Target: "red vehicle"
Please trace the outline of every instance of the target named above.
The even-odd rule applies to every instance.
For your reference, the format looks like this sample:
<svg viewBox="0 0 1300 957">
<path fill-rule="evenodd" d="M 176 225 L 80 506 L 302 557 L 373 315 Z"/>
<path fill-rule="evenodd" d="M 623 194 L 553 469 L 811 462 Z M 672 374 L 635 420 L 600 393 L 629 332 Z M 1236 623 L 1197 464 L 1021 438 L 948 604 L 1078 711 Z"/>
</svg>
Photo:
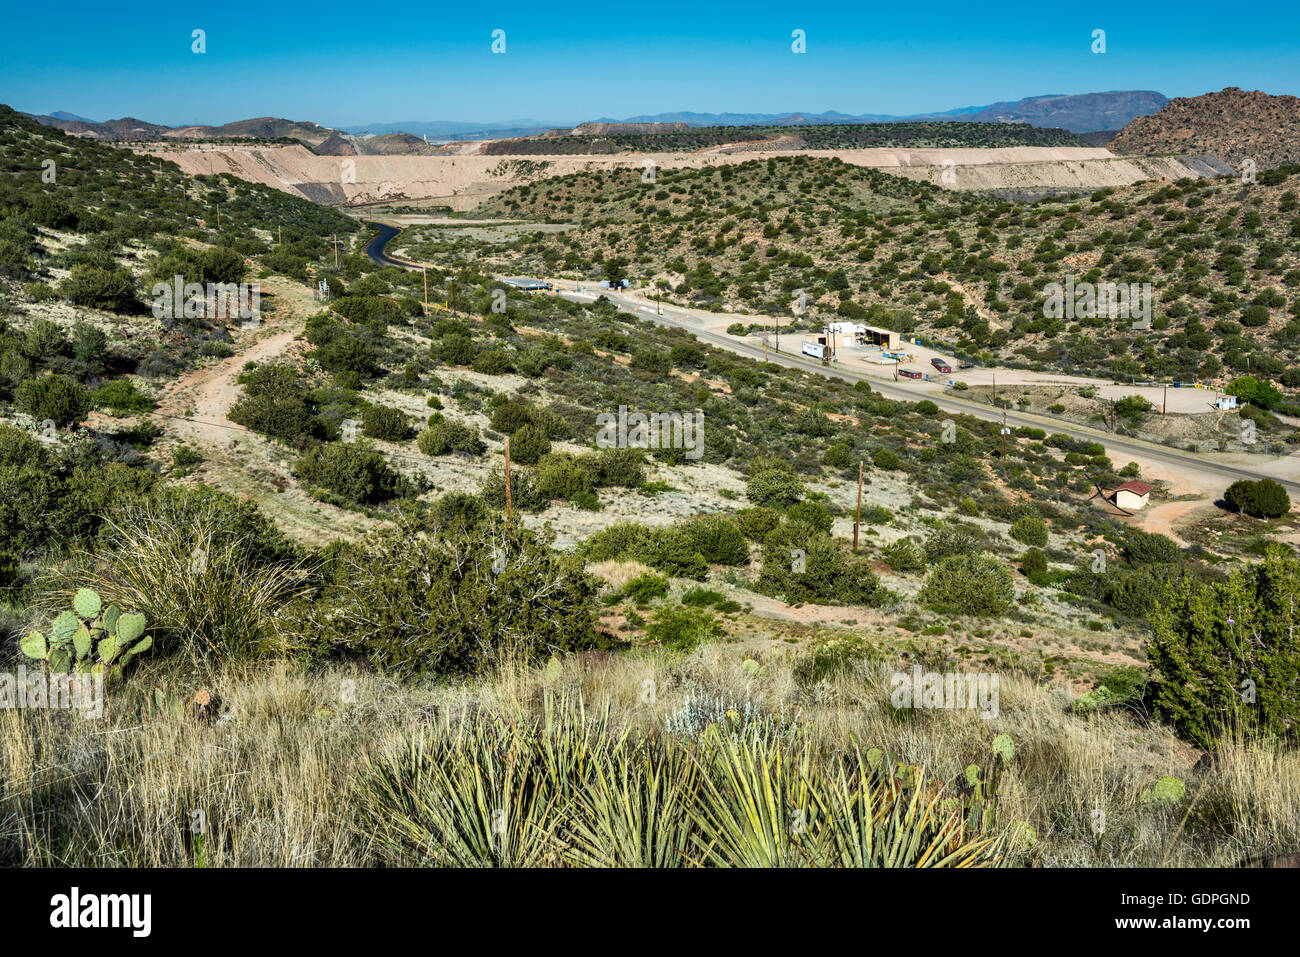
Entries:
<svg viewBox="0 0 1300 957">
<path fill-rule="evenodd" d="M 931 363 L 939 372 L 947 374 L 952 372 L 951 366 L 940 358 L 936 357 L 931 359 Z"/>
<path fill-rule="evenodd" d="M 910 379 L 922 379 L 922 373 L 910 370 L 899 370 L 899 374 Z"/>
</svg>

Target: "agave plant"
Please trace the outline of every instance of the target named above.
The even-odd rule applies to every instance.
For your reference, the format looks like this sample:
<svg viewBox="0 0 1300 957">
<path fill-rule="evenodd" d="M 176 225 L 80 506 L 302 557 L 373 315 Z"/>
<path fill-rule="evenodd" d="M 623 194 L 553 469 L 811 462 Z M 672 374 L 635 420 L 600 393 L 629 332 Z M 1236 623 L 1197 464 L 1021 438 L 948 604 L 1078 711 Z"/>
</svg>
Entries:
<svg viewBox="0 0 1300 957">
<path fill-rule="evenodd" d="M 127 664 L 136 656 L 152 647 L 152 636 L 145 636 L 146 616 L 139 613 L 123 613 L 115 604 L 104 608 L 99 594 L 90 588 L 81 588 L 73 596 L 73 608 L 60 613 L 51 624 L 49 637 L 35 629 L 20 641 L 20 648 L 28 658 L 45 661 L 50 670 L 57 673 L 104 674 L 112 679 L 119 678 Z"/>
</svg>

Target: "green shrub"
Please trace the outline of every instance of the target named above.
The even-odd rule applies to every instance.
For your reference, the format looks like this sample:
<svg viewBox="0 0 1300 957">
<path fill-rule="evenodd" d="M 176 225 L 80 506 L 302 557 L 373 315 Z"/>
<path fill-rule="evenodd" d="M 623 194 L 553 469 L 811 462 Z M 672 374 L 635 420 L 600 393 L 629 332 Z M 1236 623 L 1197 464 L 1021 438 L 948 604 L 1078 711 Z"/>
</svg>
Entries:
<svg viewBox="0 0 1300 957">
<path fill-rule="evenodd" d="M 104 268 L 83 263 L 75 265 L 59 287 L 60 294 L 80 306 L 122 313 L 134 311 L 138 305 L 135 290 L 135 282 L 129 271 L 122 267 Z"/>
<path fill-rule="evenodd" d="M 600 487 L 620 487 L 635 488 L 640 486 L 645 482 L 644 455 L 641 450 L 633 448 L 612 448 L 602 450 L 596 453 L 594 467 L 592 471 L 595 484 Z"/>
<path fill-rule="evenodd" d="M 316 416 L 314 408 L 303 395 L 287 394 L 280 396 L 261 394 L 251 395 L 247 393 L 232 405 L 227 414 L 230 420 L 251 430 L 299 447 L 310 439 L 324 438 L 324 427 Z"/>
<path fill-rule="evenodd" d="M 1139 395 L 1130 395 L 1123 397 L 1116 402 L 1114 407 L 1116 414 L 1133 422 L 1139 421 L 1143 416 L 1153 408 L 1152 403 L 1144 397 Z"/>
<path fill-rule="evenodd" d="M 1037 548 L 1030 548 L 1022 555 L 1021 562 L 1022 570 L 1028 579 L 1037 584 L 1042 583 L 1048 571 L 1048 563 L 1044 552 Z"/>
<path fill-rule="evenodd" d="M 153 400 L 139 390 L 131 380 L 123 379 L 115 379 L 102 384 L 93 391 L 91 398 L 94 407 L 111 411 L 114 415 L 121 416 L 132 415 L 150 411 L 154 406 Z"/>
<path fill-rule="evenodd" d="M 48 373 L 43 376 L 26 380 L 16 390 L 17 407 L 39 421 L 52 420 L 57 427 L 65 427 L 79 423 L 84 419 L 92 407 L 91 393 L 86 387 L 62 375 Z"/>
<path fill-rule="evenodd" d="M 537 511 L 545 508 L 550 502 L 542 495 L 532 470 L 523 467 L 511 468 L 510 476 L 511 500 L 512 509 L 518 511 Z M 504 510 L 506 505 L 504 468 L 492 470 L 485 478 L 479 492 L 481 498 L 491 509 Z"/>
<path fill-rule="evenodd" d="M 394 472 L 379 453 L 357 443 L 327 443 L 308 450 L 298 461 L 294 472 L 301 480 L 328 491 L 348 504 L 377 504 L 410 492 L 409 486 L 398 473 Z"/>
<path fill-rule="evenodd" d="M 586 463 L 566 454 L 551 453 L 543 457 L 539 463 L 536 472 L 538 490 L 541 495 L 548 500 L 560 499 L 566 501 L 574 500 L 591 494 L 593 490 L 592 477 Z"/>
<path fill-rule="evenodd" d="M 474 427 L 447 419 L 439 419 L 434 421 L 417 435 L 417 447 L 421 453 L 430 456 L 439 456 L 458 453 L 474 456 L 482 454 L 486 447 L 479 437 L 478 431 Z"/>
<path fill-rule="evenodd" d="M 971 554 L 952 554 L 942 559 L 929 573 L 919 598 L 922 603 L 942 612 L 993 617 L 1004 615 L 1015 599 L 1015 589 L 1011 573 L 1005 564 L 991 556 Z"/>
<path fill-rule="evenodd" d="M 669 590 L 669 582 L 667 578 L 652 572 L 646 572 L 637 576 L 627 583 L 623 590 L 624 594 L 638 605 L 646 605 L 652 600 L 665 597 Z"/>
<path fill-rule="evenodd" d="M 850 466 L 852 459 L 852 448 L 846 443 L 838 443 L 829 446 L 823 456 L 823 464 L 830 468 L 842 469 Z"/>
<path fill-rule="evenodd" d="M 844 544 L 824 534 L 808 534 L 808 527 L 788 524 L 770 533 L 763 546 L 758 586 L 767 593 L 783 597 L 789 603 L 809 601 L 832 604 L 878 605 L 888 597 L 865 559 L 849 555 Z"/>
<path fill-rule="evenodd" d="M 1157 678 L 1154 698 L 1160 713 L 1186 738 L 1202 748 L 1213 748 L 1223 736 L 1238 731 L 1254 731 L 1294 740 L 1300 727 L 1300 698 L 1295 693 L 1297 665 L 1300 660 L 1300 561 L 1273 547 L 1262 562 L 1234 572 L 1227 582 L 1200 582 L 1186 576 L 1170 584 L 1156 602 L 1149 618 L 1153 632 L 1145 651 Z"/>
<path fill-rule="evenodd" d="M 468 493 L 458 492 L 451 492 L 438 499 L 434 506 L 433 512 L 439 527 L 448 527 L 473 528 L 487 519 L 488 515 L 486 507 L 480 498 Z"/>
<path fill-rule="evenodd" d="M 1126 538 L 1123 547 L 1124 554 L 1129 564 L 1138 565 L 1168 564 L 1181 562 L 1184 557 L 1183 549 L 1170 538 L 1161 534 L 1131 531 Z"/>
<path fill-rule="evenodd" d="M 901 538 L 882 547 L 881 552 L 883 558 L 894 572 L 905 573 L 922 569 L 925 565 L 925 555 L 920 546 L 909 538 Z"/>
<path fill-rule="evenodd" d="M 790 521 L 806 524 L 816 532 L 825 534 L 829 534 L 833 526 L 833 518 L 827 506 L 821 500 L 806 500 L 791 506 L 787 511 L 787 515 Z"/>
<path fill-rule="evenodd" d="M 531 423 L 526 423 L 517 430 L 510 441 L 510 453 L 512 461 L 525 465 L 531 465 L 535 464 L 550 451 L 550 441 L 543 429 Z"/>
<path fill-rule="evenodd" d="M 665 606 L 658 610 L 646 629 L 646 638 L 672 651 L 683 652 L 691 651 L 707 640 L 724 635 L 724 629 L 712 614 L 697 608 L 677 606 Z"/>
<path fill-rule="evenodd" d="M 362 431 L 365 436 L 377 439 L 396 442 L 404 440 L 409 437 L 410 427 L 408 417 L 400 409 L 379 405 L 369 405 L 362 411 Z"/>
<path fill-rule="evenodd" d="M 578 547 L 578 552 L 587 562 L 596 563 L 607 561 L 626 561 L 633 560 L 644 553 L 652 535 L 652 530 L 644 525 L 631 522 L 622 522 L 609 525 L 585 539 Z"/>
<path fill-rule="evenodd" d="M 673 577 L 690 578 L 702 580 L 708 572 L 708 562 L 697 547 L 694 535 L 681 525 L 654 529 L 642 549 L 635 557 L 646 564 Z"/>
<path fill-rule="evenodd" d="M 782 509 L 788 508 L 800 500 L 805 493 L 805 489 L 796 477 L 787 471 L 775 469 L 766 469 L 756 473 L 747 484 L 747 496 L 754 505 Z"/>
<path fill-rule="evenodd" d="M 1048 534 L 1046 525 L 1042 519 L 1037 516 L 1027 515 L 1015 520 L 1010 529 L 1011 537 L 1022 544 L 1041 548 L 1048 544 Z"/>
<path fill-rule="evenodd" d="M 898 470 L 901 466 L 901 458 L 893 451 L 883 447 L 877 449 L 873 454 L 872 460 L 875 467 L 884 470 Z"/>
<path fill-rule="evenodd" d="M 708 563 L 735 566 L 747 564 L 749 559 L 748 546 L 743 534 L 733 520 L 725 516 L 714 515 L 698 517 L 681 524 L 692 546 Z"/>
<path fill-rule="evenodd" d="M 933 565 L 950 556 L 965 554 L 976 554 L 983 550 L 986 543 L 984 533 L 977 528 L 964 524 L 950 523 L 935 530 L 927 540 L 924 546 L 926 562 Z"/>
<path fill-rule="evenodd" d="M 734 516 L 735 523 L 747 540 L 761 543 L 771 531 L 781 524 L 782 518 L 781 513 L 775 509 L 763 507 L 756 507 L 738 511 Z"/>
<path fill-rule="evenodd" d="M 1285 488 L 1272 479 L 1266 478 L 1258 481 L 1238 480 L 1231 484 L 1226 491 L 1224 500 L 1236 510 L 1257 518 L 1277 518 L 1285 515 L 1290 511 L 1291 502 Z"/>
<path fill-rule="evenodd" d="M 473 530 L 451 529 L 431 538 L 401 524 L 370 534 L 345 561 L 348 567 L 310 608 L 302 630 L 360 654 L 381 670 L 398 676 L 421 675 L 441 676 L 475 674 L 510 660 L 534 661 L 556 653 L 592 646 L 599 581 L 584 572 L 579 561 L 551 550 L 542 539 L 517 524 L 493 520 Z"/>
<path fill-rule="evenodd" d="M 512 435 L 523 426 L 532 422 L 532 411 L 529 406 L 522 402 L 510 400 L 498 405 L 493 411 L 490 422 L 492 430 L 504 434 Z"/>
</svg>

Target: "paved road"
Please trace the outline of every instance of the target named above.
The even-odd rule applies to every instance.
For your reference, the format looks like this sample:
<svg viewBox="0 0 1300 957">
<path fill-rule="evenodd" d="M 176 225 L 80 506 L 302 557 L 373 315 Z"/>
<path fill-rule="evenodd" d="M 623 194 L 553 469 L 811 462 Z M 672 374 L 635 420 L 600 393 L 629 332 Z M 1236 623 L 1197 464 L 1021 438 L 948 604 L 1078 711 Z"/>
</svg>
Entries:
<svg viewBox="0 0 1300 957">
<path fill-rule="evenodd" d="M 1220 463 L 1189 453 L 1012 410 L 1006 410 L 1005 420 L 1010 427 L 1027 426 L 1065 434 L 1085 440 L 1101 442 L 1114 462 L 1135 457 L 1157 462 L 1175 470 L 1188 468 L 1232 481 L 1243 478 L 1258 479 L 1272 476 Z M 936 394 L 849 371 L 795 354 L 769 350 L 767 360 L 781 365 L 851 382 L 865 381 L 876 391 L 889 398 L 915 402 L 928 398 L 945 411 L 965 414 L 995 422 L 1003 421 L 1003 411 L 957 398 L 947 394 Z M 685 329 L 701 340 L 724 350 L 762 360 L 764 349 L 739 338 L 701 328 L 689 313 L 664 306 L 660 316 L 654 308 L 604 289 L 589 293 L 559 292 L 563 297 L 588 303 L 603 295 L 621 310 L 651 320 L 660 325 Z M 1294 496 L 1300 495 L 1300 482 L 1273 477 Z"/>
<path fill-rule="evenodd" d="M 379 266 L 394 266 L 399 268 L 412 269 L 418 268 L 409 263 L 394 259 L 388 256 L 385 251 L 386 245 L 402 231 L 398 228 L 387 224 L 372 222 L 364 224 L 377 228 L 380 232 L 364 247 L 364 254 Z"/>
<path fill-rule="evenodd" d="M 1274 478 L 1294 496 L 1300 496 L 1300 482 L 1213 461 L 1194 454 L 1012 410 L 1005 411 L 1007 425 L 1040 428 L 1103 444 L 1113 461 L 1136 458 L 1156 462 L 1172 470 L 1192 471 L 1228 480 Z M 781 365 L 851 382 L 866 381 L 873 390 L 889 398 L 915 402 L 928 398 L 945 411 L 964 414 L 996 422 L 1003 422 L 1003 411 L 943 394 L 934 394 L 849 371 L 794 354 L 769 350 L 766 359 Z M 622 311 L 652 320 L 659 325 L 684 329 L 702 341 L 730 352 L 762 360 L 765 356 L 763 348 L 732 336 L 703 329 L 690 312 L 662 306 L 662 315 L 649 306 L 608 290 L 581 293 L 561 290 L 559 295 L 577 302 L 591 302 L 603 295 Z M 401 230 L 382 224 L 374 224 L 382 231 L 366 248 L 365 253 L 376 263 L 411 269 L 418 268 L 386 256 L 384 248 Z"/>
</svg>

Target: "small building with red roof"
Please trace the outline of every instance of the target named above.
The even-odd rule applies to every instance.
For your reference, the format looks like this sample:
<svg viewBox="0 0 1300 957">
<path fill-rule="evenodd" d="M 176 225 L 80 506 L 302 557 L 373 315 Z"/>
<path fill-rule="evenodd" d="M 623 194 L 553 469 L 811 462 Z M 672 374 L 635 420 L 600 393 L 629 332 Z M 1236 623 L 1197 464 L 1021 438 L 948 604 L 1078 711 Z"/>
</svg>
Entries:
<svg viewBox="0 0 1300 957">
<path fill-rule="evenodd" d="M 1140 481 L 1135 480 L 1126 483 L 1112 490 L 1110 496 L 1116 505 L 1127 510 L 1136 510 L 1146 507 L 1149 503 L 1149 497 L 1154 488 L 1153 486 Z"/>
</svg>

